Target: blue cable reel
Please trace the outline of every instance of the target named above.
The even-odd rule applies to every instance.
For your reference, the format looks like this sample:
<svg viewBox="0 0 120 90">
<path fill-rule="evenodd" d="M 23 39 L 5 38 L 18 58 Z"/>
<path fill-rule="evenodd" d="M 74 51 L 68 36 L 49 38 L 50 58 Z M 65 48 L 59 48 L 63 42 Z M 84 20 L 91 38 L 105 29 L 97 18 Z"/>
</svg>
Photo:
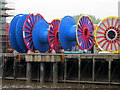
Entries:
<svg viewBox="0 0 120 90">
<path fill-rule="evenodd" d="M 27 53 L 29 49 L 30 50 L 33 52 L 34 52 L 34 49 L 32 43 L 33 43 L 32 40 L 31 35 L 32 37 L 32 31 L 34 26 L 37 21 L 43 19 L 43 17 L 39 14 L 33 15 L 35 14 L 19 14 L 15 16 L 12 20 L 10 24 L 9 37 L 10 35 L 10 42 L 12 46 L 13 49 L 20 53 Z"/>
<path fill-rule="evenodd" d="M 47 23 L 47 21 L 43 20 L 45 19 L 39 21 L 35 24 L 32 35 L 33 43 L 35 47 L 40 53 L 44 53 L 48 51 L 50 53 L 54 50 L 56 52 L 57 52 L 59 48 L 60 51 L 60 44 L 58 36 L 58 29 L 60 21 L 59 19 L 54 19 L 51 23 Z"/>
<path fill-rule="evenodd" d="M 35 53 L 36 50 L 33 44 L 32 35 L 32 33 L 34 26 L 36 23 L 37 22 L 40 20 L 44 19 L 43 16 L 38 13 L 36 14 L 30 14 L 26 19 L 23 26 L 23 36 L 24 42 L 29 51 L 31 51 L 31 52 Z"/>
<path fill-rule="evenodd" d="M 60 42 L 64 50 L 71 51 L 76 44 L 77 44 L 76 41 L 76 23 L 74 19 L 72 18 L 74 17 L 69 16 L 65 16 L 61 21 L 59 28 L 59 36 Z"/>
<path fill-rule="evenodd" d="M 13 49 L 20 53 L 26 53 L 28 50 L 25 45 L 23 38 L 23 34 L 22 30 L 25 19 L 30 15 L 28 14 L 19 14 L 15 16 L 12 20 L 10 24 L 9 34 L 10 38 L 10 42 Z"/>
<path fill-rule="evenodd" d="M 94 30 L 94 26 L 90 18 L 90 17 L 83 15 L 78 19 L 77 25 L 74 19 L 72 18 L 74 17 L 69 16 L 65 16 L 61 21 L 59 28 L 59 36 L 60 42 L 64 50 L 71 51 L 75 48 L 74 47 L 78 46 L 81 50 L 86 51 L 90 50 L 94 44 L 94 36 L 93 34 Z"/>
<path fill-rule="evenodd" d="M 17 26 L 16 28 L 17 23 L 19 20 L 23 15 L 24 14 L 19 14 L 15 16 L 12 20 L 10 24 L 9 35 L 10 39 L 10 43 L 13 49 L 17 51 L 18 52 L 23 53 L 25 51 L 22 51 L 17 42 L 16 34 Z"/>
<path fill-rule="evenodd" d="M 15 33 L 16 37 L 16 40 L 18 45 L 22 51 L 23 53 L 27 53 L 28 50 L 24 42 L 23 35 L 23 30 L 22 32 L 23 26 L 23 25 L 26 19 L 30 14 L 25 14 L 21 17 L 20 18 L 18 21 L 16 25 L 16 35 Z"/>
</svg>

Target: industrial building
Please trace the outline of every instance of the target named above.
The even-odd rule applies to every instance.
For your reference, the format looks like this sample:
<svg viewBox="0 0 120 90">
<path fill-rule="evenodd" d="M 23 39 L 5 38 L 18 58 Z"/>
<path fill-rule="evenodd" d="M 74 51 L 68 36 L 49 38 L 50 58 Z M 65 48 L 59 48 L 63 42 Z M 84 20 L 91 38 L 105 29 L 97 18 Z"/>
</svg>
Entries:
<svg viewBox="0 0 120 90">
<path fill-rule="evenodd" d="M 14 16 L 7 12 L 8 11 L 12 11 L 16 9 L 9 7 L 8 6 L 12 5 L 10 6 L 14 6 L 14 4 L 13 3 L 8 1 L 9 0 L 0 0 L 0 52 L 8 52 L 10 49 L 9 41 L 8 36 L 9 23 L 7 23 L 7 18 L 10 17 Z"/>
</svg>

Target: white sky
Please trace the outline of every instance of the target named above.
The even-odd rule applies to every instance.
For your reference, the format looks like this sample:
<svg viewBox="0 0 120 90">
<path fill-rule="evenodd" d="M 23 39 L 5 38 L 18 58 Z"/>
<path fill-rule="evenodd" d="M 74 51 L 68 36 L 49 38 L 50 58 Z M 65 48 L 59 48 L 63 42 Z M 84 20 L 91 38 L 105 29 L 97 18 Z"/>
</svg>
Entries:
<svg viewBox="0 0 120 90">
<path fill-rule="evenodd" d="M 53 19 L 57 18 L 61 18 L 67 15 L 73 16 L 72 15 L 86 14 L 95 15 L 97 19 L 98 18 L 102 19 L 109 16 L 118 16 L 118 1 L 120 0 L 15 0 L 15 14 L 26 13 L 39 13 L 49 22 L 51 22 Z"/>
</svg>

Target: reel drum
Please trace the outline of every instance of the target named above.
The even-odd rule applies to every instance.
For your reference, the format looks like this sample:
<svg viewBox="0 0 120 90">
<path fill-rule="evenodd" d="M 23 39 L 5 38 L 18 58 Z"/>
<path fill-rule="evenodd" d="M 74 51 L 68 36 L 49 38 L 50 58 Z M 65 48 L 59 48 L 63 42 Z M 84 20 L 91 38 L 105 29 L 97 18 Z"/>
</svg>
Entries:
<svg viewBox="0 0 120 90">
<path fill-rule="evenodd" d="M 39 14 L 33 15 L 35 14 L 30 14 L 26 19 L 23 26 L 23 36 L 25 44 L 29 51 L 30 49 L 31 52 L 35 52 L 36 49 L 35 48 L 33 44 L 32 34 L 34 26 L 35 25 L 37 21 L 44 19 L 43 16 L 42 16 Z"/>
<path fill-rule="evenodd" d="M 16 30 L 17 26 L 16 28 L 17 23 L 19 20 L 23 15 L 24 14 L 19 14 L 15 16 L 12 20 L 10 24 L 9 35 L 10 39 L 10 43 L 13 49 L 20 53 L 24 53 L 24 51 L 20 48 L 18 44 L 20 43 L 17 43 L 16 31 L 17 29 Z M 26 51 L 25 50 L 25 52 L 26 52 Z"/>
<path fill-rule="evenodd" d="M 110 17 L 103 19 L 96 28 L 95 34 L 95 38 L 97 46 L 101 49 L 99 50 L 106 51 L 114 53 L 118 53 L 120 51 L 119 46 L 120 48 L 120 38 L 119 40 L 120 36 L 120 26 L 119 22 L 120 18 L 116 17 Z"/>
<path fill-rule="evenodd" d="M 89 16 L 82 15 L 79 19 L 77 24 L 76 35 L 78 46 L 79 46 L 81 50 L 87 51 L 91 49 L 93 47 L 94 43 L 94 35 L 93 34 L 94 30 L 94 26 L 92 22 L 92 21 Z"/>
<path fill-rule="evenodd" d="M 59 38 L 58 33 L 59 35 L 59 28 L 60 20 L 58 19 L 54 19 L 50 24 L 50 30 L 48 30 L 48 40 L 50 47 L 51 50 L 56 50 L 54 51 L 59 52 L 61 49 L 60 41 Z"/>
<path fill-rule="evenodd" d="M 94 26 L 91 20 L 88 16 L 82 15 L 78 20 L 77 25 L 74 19 L 72 17 L 68 16 L 64 17 L 61 22 L 60 24 L 59 31 L 60 42 L 62 46 L 64 49 L 65 50 L 72 51 L 77 44 L 81 50 L 87 51 L 91 49 L 93 47 L 94 43 L 94 36 L 93 34 L 94 30 Z"/>
</svg>

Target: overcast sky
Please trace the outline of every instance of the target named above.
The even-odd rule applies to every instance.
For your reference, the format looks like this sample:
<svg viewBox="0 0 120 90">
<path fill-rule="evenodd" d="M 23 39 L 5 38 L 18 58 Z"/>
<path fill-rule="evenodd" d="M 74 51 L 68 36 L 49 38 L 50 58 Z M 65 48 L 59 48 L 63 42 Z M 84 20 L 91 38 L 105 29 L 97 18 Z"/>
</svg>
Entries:
<svg viewBox="0 0 120 90">
<path fill-rule="evenodd" d="M 67 15 L 71 15 L 72 17 L 72 15 L 87 14 L 94 15 L 98 18 L 102 19 L 109 16 L 118 16 L 118 1 L 120 0 L 14 0 L 15 2 L 15 14 L 26 13 L 40 13 L 46 20 L 50 22 L 52 20 L 56 18 L 61 18 Z"/>
</svg>

